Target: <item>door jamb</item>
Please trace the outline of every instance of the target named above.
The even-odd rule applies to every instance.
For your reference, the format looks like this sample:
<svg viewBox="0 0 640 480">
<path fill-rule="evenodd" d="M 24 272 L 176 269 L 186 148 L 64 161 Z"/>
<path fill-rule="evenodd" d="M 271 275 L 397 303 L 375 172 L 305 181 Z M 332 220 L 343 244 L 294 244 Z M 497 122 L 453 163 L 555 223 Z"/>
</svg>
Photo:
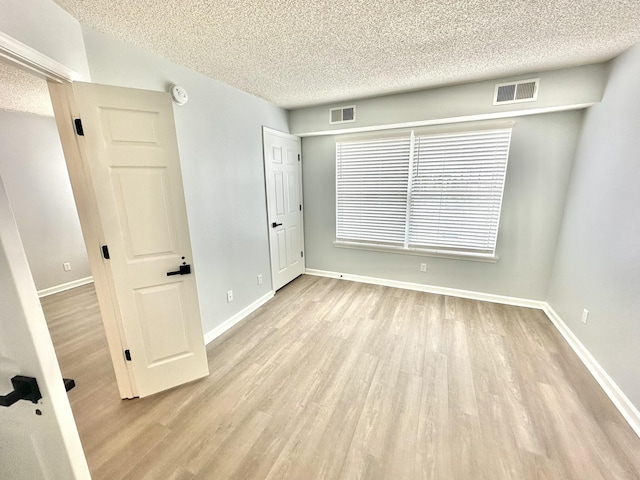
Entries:
<svg viewBox="0 0 640 480">
<path fill-rule="evenodd" d="M 10 65 L 44 78 L 48 81 L 60 83 L 64 82 L 68 83 L 82 78 L 81 75 L 8 35 L 0 31 L 0 56 Z M 77 430 L 68 398 L 58 385 L 61 378 L 49 378 L 48 370 L 44 369 L 43 385 L 51 384 L 52 392 L 55 397 L 47 400 L 56 403 L 63 402 L 62 415 L 59 419 L 63 435 L 65 436 L 64 427 L 72 423 L 75 436 L 71 430 L 67 431 L 64 440 L 67 445 L 67 450 L 71 467 L 74 473 L 83 478 L 90 478 L 86 457 Z M 41 322 L 44 321 L 42 310 L 35 291 L 35 285 L 31 284 L 33 302 L 31 306 L 40 309 Z M 53 358 L 57 361 L 57 357 L 49 338 L 48 347 Z M 32 275 L 31 270 L 25 258 L 25 270 L 20 271 Z M 18 238 L 14 239 L 21 244 L 22 240 Z M 43 328 L 47 330 L 46 325 L 41 323 Z"/>
</svg>

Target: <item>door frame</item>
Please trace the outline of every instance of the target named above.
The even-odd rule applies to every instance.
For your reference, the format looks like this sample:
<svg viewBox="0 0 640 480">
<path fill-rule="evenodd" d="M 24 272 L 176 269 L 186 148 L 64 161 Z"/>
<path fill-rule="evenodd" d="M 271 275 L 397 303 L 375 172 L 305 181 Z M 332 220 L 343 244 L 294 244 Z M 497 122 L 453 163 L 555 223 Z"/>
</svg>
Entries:
<svg viewBox="0 0 640 480">
<path fill-rule="evenodd" d="M 271 240 L 271 229 L 270 224 L 271 206 L 271 202 L 269 194 L 269 177 L 267 168 L 266 145 L 265 138 L 267 134 L 278 136 L 288 139 L 298 141 L 300 146 L 300 160 L 298 163 L 298 171 L 300 191 L 300 200 L 303 207 L 300 213 L 300 225 L 302 240 L 302 245 L 303 251 L 305 238 L 304 231 L 304 210 L 302 172 L 302 139 L 295 135 L 277 130 L 263 125 L 262 130 L 263 156 L 263 163 L 265 183 L 265 192 L 266 206 L 267 222 L 266 226 L 267 230 L 267 237 L 269 246 L 270 266 L 270 274 L 272 291 L 276 291 L 275 286 L 273 248 Z M 306 272 L 306 257 L 302 256 L 302 273 Z"/>
<path fill-rule="evenodd" d="M 68 454 L 68 459 L 77 478 L 91 478 L 67 394 L 62 386 L 55 368 L 45 369 L 39 381 L 43 389 L 47 391 L 50 404 L 59 411 L 58 423 L 63 434 Z M 38 51 L 0 31 L 0 56 L 10 65 L 40 77 L 48 81 L 61 84 L 83 79 L 81 75 Z M 24 261 L 14 261 L 15 270 L 11 272 L 17 290 L 22 299 L 24 310 L 30 317 L 22 319 L 41 334 L 37 339 L 41 356 L 49 362 L 53 361 L 57 363 L 57 358 L 35 287 L 30 267 L 24 256 Z M 16 229 L 16 234 L 10 238 L 3 238 L 15 252 L 24 254 L 24 245 Z"/>
</svg>

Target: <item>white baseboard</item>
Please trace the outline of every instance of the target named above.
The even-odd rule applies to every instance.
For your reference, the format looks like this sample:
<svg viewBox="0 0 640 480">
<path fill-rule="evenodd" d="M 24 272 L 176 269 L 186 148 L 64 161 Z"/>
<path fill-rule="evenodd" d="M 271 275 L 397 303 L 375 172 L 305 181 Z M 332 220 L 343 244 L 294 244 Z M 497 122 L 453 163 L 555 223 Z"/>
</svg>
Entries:
<svg viewBox="0 0 640 480">
<path fill-rule="evenodd" d="M 365 283 L 399 288 L 484 301 L 539 309 L 543 310 L 553 324 L 586 367 L 637 435 L 640 437 L 640 413 L 618 386 L 547 302 L 464 290 L 371 277 L 320 270 L 306 269 L 306 274 L 347 280 Z"/>
<path fill-rule="evenodd" d="M 50 295 L 68 290 L 77 287 L 88 284 L 93 282 L 93 276 L 78 279 L 70 282 L 40 290 L 37 293 L 39 298 L 45 297 Z"/>
<path fill-rule="evenodd" d="M 209 344 L 215 339 L 227 331 L 274 297 L 275 292 L 272 290 L 266 294 L 231 317 L 204 335 L 205 345 Z"/>
<path fill-rule="evenodd" d="M 305 273 L 311 275 L 342 279 L 346 280 L 391 287 L 457 297 L 523 307 L 542 309 L 546 306 L 546 302 L 520 298 L 451 288 L 393 280 L 376 277 L 372 277 L 312 269 L 306 269 Z"/>
<path fill-rule="evenodd" d="M 586 367 L 634 431 L 640 438 L 640 411 L 636 408 L 613 380 L 564 322 L 561 318 L 550 305 L 546 304 L 544 311 L 551 321 Z"/>
</svg>

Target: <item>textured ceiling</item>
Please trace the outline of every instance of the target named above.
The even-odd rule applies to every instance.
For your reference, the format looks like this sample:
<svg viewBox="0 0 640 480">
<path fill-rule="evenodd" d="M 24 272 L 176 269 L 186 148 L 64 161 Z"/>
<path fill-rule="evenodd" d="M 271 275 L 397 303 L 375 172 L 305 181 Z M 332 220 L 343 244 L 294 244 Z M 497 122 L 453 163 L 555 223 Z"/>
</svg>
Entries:
<svg viewBox="0 0 640 480">
<path fill-rule="evenodd" d="M 25 112 L 40 115 L 53 116 L 53 112 L 46 81 L 41 78 L 17 68 L 4 63 L 0 61 L 0 105 L 0 109 L 12 111 Z"/>
<path fill-rule="evenodd" d="M 609 60 L 640 39 L 640 0 L 549 0 L 545 1 L 483 0 L 456 1 L 366 0 L 331 1 L 325 0 L 279 0 L 275 1 L 209 0 L 54 0 L 82 23 L 286 108 L 291 108 L 484 79 Z M 51 111 L 44 82 L 21 72 L 13 72 L 0 65 L 0 108 L 50 115 Z"/>
<path fill-rule="evenodd" d="M 83 24 L 112 35 L 281 106 L 291 108 L 481 79 L 609 60 L 640 39 L 640 0 L 471 0 L 467 1 L 353 0 L 330 1 L 326 0 L 171 0 L 55 0 Z"/>
</svg>

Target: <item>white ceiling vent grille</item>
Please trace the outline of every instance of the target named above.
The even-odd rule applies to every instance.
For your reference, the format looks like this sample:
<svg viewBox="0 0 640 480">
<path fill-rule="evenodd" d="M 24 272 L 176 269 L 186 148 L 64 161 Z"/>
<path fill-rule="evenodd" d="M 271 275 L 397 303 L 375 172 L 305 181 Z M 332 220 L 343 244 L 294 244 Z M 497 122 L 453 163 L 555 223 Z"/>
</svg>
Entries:
<svg viewBox="0 0 640 480">
<path fill-rule="evenodd" d="M 351 106 L 347 106 L 335 108 L 330 109 L 329 124 L 337 124 L 355 122 L 356 120 L 356 109 L 355 104 Z"/>
<path fill-rule="evenodd" d="M 529 79 L 516 82 L 502 83 L 495 86 L 493 105 L 498 105 L 525 102 L 537 101 L 538 88 L 540 79 Z"/>
</svg>

